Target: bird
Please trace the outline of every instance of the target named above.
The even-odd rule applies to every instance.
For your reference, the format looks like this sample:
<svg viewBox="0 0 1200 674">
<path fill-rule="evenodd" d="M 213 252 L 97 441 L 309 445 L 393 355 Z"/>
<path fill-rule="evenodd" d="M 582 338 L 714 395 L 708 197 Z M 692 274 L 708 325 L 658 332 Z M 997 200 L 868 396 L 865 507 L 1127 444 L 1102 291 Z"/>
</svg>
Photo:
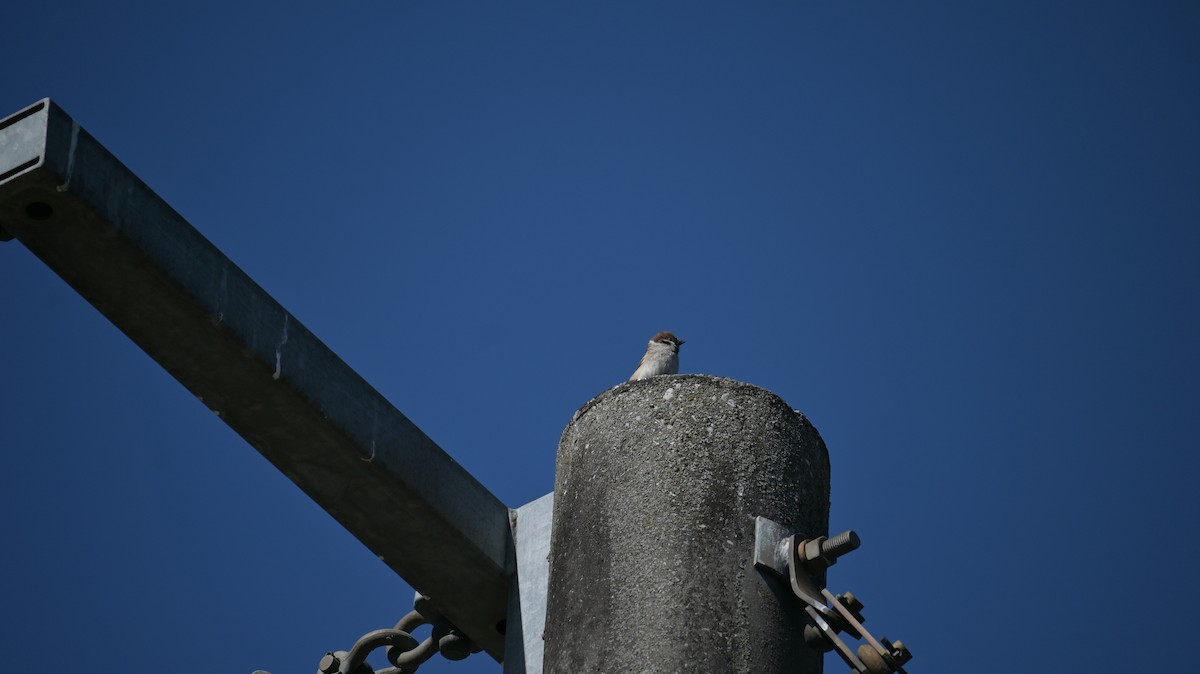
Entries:
<svg viewBox="0 0 1200 674">
<path fill-rule="evenodd" d="M 650 339 L 646 353 L 642 358 L 638 367 L 629 380 L 636 381 L 663 374 L 677 374 L 679 369 L 679 348 L 684 342 L 672 333 L 664 331 L 660 332 Z"/>
</svg>

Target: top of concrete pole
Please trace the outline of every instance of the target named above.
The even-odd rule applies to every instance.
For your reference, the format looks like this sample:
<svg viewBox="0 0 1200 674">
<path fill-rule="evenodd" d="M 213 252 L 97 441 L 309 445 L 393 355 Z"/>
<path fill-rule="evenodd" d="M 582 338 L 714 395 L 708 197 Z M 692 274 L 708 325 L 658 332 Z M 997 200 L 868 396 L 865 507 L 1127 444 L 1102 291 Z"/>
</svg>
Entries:
<svg viewBox="0 0 1200 674">
<path fill-rule="evenodd" d="M 809 421 L 772 392 L 742 382 L 704 375 L 675 375 L 621 384 L 582 406 L 564 433 L 559 448 L 546 631 L 545 672 L 821 672 L 821 656 L 803 644 L 803 607 L 784 584 L 753 567 L 754 517 L 765 516 L 810 537 L 827 534 L 829 505 L 829 457 L 821 437 Z"/>
</svg>

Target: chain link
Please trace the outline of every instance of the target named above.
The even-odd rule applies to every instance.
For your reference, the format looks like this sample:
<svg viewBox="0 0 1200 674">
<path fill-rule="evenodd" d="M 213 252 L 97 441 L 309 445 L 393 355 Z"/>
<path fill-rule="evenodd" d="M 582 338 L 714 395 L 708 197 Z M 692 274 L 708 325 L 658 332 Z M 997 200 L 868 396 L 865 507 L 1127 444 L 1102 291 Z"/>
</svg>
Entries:
<svg viewBox="0 0 1200 674">
<path fill-rule="evenodd" d="M 335 651 L 326 654 L 319 663 L 318 674 L 414 674 L 421 665 L 438 653 L 450 660 L 460 660 L 482 650 L 441 615 L 428 597 L 417 593 L 414 602 L 414 610 L 405 615 L 392 629 L 380 629 L 365 634 L 347 651 Z M 385 655 L 392 667 L 376 671 L 366 661 L 370 653 L 382 647 L 386 647 Z M 427 624 L 432 626 L 431 635 L 419 643 L 411 634 L 415 629 Z"/>
</svg>

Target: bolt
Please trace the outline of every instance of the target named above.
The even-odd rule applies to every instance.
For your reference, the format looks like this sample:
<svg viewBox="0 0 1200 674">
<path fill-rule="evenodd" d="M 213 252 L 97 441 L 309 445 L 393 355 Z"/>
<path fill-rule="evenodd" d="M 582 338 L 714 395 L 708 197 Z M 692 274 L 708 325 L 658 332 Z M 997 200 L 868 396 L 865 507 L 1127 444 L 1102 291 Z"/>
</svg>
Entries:
<svg viewBox="0 0 1200 674">
<path fill-rule="evenodd" d="M 884 636 L 880 641 L 887 654 L 882 654 L 868 644 L 861 644 L 858 650 L 859 659 L 865 664 L 867 674 L 890 674 L 896 671 L 907 662 L 913 658 L 902 641 L 890 642 Z"/>
<path fill-rule="evenodd" d="M 822 653 L 830 651 L 834 648 L 832 641 L 821 629 L 814 625 L 809 624 L 804 626 L 803 635 L 806 644 L 811 648 Z"/>
<path fill-rule="evenodd" d="M 912 655 L 902 641 L 897 640 L 897 641 L 891 643 L 890 648 L 891 654 L 898 664 L 903 665 L 912 659 Z M 883 643 L 888 646 L 888 642 L 884 638 Z"/>
<path fill-rule="evenodd" d="M 336 674 L 340 667 L 340 660 L 332 653 L 327 653 L 321 660 L 319 664 L 319 674 Z"/>
<path fill-rule="evenodd" d="M 864 604 L 851 592 L 847 592 L 836 596 L 848 610 L 853 613 L 858 613 L 864 608 Z"/>
<path fill-rule="evenodd" d="M 847 531 L 831 539 L 822 536 L 815 539 L 800 541 L 797 545 L 798 556 L 807 571 L 815 576 L 822 573 L 829 567 L 836 563 L 837 558 L 858 548 L 861 542 L 856 533 L 852 531 Z"/>
<path fill-rule="evenodd" d="M 468 638 L 458 630 L 452 628 L 446 635 L 441 637 L 438 641 L 438 649 L 442 656 L 449 660 L 463 660 L 471 654 L 471 644 Z"/>
<path fill-rule="evenodd" d="M 861 545 L 861 541 L 857 534 L 853 530 L 849 530 L 821 543 L 821 554 L 834 559 L 857 549 Z"/>
<path fill-rule="evenodd" d="M 859 659 L 865 667 L 866 674 L 891 674 L 896 671 L 884 658 L 884 657 L 869 644 L 865 643 L 859 646 L 857 653 Z"/>
<path fill-rule="evenodd" d="M 860 623 L 864 623 L 865 619 L 862 615 L 863 604 L 853 593 L 847 592 L 836 597 L 847 610 Z"/>
</svg>

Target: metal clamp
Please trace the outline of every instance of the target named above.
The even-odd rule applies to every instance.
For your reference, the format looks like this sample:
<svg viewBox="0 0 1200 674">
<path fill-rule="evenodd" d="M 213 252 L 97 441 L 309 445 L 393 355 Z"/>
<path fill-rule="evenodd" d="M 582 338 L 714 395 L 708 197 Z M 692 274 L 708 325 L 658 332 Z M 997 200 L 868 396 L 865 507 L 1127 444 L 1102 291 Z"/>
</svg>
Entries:
<svg viewBox="0 0 1200 674">
<path fill-rule="evenodd" d="M 757 517 L 755 525 L 754 563 L 757 568 L 770 573 L 789 583 L 794 595 L 806 605 L 805 610 L 813 624 L 805 627 L 804 637 L 807 644 L 820 652 L 835 650 L 856 674 L 906 674 L 903 665 L 913 657 L 902 641 L 891 642 L 885 637 L 878 640 L 861 625 L 866 620 L 862 615 L 863 603 L 850 592 L 834 596 L 825 587 L 825 572 L 841 556 L 858 548 L 861 542 L 856 532 L 848 531 L 832 538 L 798 539 L 793 531 L 767 518 Z M 866 640 L 853 652 L 838 634 L 843 632 L 856 639 Z"/>
</svg>

